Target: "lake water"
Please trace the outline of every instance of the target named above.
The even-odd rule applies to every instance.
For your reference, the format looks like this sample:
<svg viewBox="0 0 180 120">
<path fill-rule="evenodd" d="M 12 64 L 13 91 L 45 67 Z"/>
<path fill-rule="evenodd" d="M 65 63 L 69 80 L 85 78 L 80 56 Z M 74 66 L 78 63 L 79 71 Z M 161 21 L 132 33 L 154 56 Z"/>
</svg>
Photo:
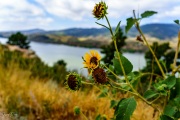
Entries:
<svg viewBox="0 0 180 120">
<path fill-rule="evenodd" d="M 69 46 L 65 45 L 55 44 L 50 44 L 34 42 L 31 42 L 30 45 L 32 50 L 36 52 L 36 53 L 45 63 L 49 65 L 53 65 L 56 61 L 60 60 L 64 60 L 67 64 L 67 68 L 70 70 L 76 69 L 80 72 L 79 73 L 87 74 L 87 72 L 83 67 L 82 61 L 83 63 L 82 57 L 85 53 L 89 51 L 91 49 L 86 48 Z M 133 70 L 138 70 L 143 67 L 145 66 L 145 62 L 144 55 L 143 53 L 124 53 L 123 55 L 129 59 L 132 62 L 133 66 Z M 3 44 L 5 44 L 7 41 L 7 39 L 5 38 L 0 38 L 0 42 Z M 99 51 L 100 53 L 100 49 L 93 49 Z M 102 53 L 101 55 L 103 56 Z"/>
</svg>

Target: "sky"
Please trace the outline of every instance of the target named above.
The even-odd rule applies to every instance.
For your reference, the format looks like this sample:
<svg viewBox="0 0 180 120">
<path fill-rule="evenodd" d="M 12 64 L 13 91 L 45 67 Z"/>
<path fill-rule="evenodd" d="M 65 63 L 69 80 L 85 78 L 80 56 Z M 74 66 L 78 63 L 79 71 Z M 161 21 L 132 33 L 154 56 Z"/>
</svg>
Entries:
<svg viewBox="0 0 180 120">
<path fill-rule="evenodd" d="M 36 28 L 47 30 L 60 30 L 70 28 L 97 28 L 101 27 L 94 22 L 98 22 L 103 24 L 107 24 L 105 19 L 97 21 L 92 15 L 92 11 L 96 3 L 100 2 L 102 0 L 0 0 L 0 31 L 19 30 L 38 29 Z M 127 17 L 132 17 L 132 11 L 134 10 L 140 14 L 147 10 L 153 10 L 159 13 L 147 19 L 142 20 L 141 24 L 156 23 L 174 23 L 173 21 L 176 19 L 180 19 L 180 0 L 104 0 L 108 7 L 108 15 L 107 15 L 112 26 L 116 26 L 120 20 L 121 21 L 121 25 L 125 25 Z"/>
</svg>

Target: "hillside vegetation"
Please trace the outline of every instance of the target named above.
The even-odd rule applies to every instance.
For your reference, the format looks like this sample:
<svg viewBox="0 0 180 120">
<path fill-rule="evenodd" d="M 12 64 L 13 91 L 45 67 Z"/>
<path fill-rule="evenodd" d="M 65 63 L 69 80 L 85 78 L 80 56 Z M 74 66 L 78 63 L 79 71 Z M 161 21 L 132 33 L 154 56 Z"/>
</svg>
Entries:
<svg viewBox="0 0 180 120">
<path fill-rule="evenodd" d="M 102 92 L 101 88 L 94 86 L 94 87 L 87 85 L 79 91 L 74 92 L 70 91 L 64 87 L 64 82 L 59 82 L 64 80 L 65 78 L 62 76 L 66 74 L 66 69 L 61 69 L 56 73 L 53 74 L 52 68 L 45 65 L 37 58 L 24 58 L 22 53 L 17 51 L 12 52 L 5 46 L 0 45 L 0 72 L 0 111 L 9 115 L 8 120 L 12 119 L 13 120 L 46 120 L 44 119 L 53 120 L 84 120 L 85 116 L 90 120 L 94 120 L 99 114 L 103 116 L 108 120 L 113 117 L 114 111 L 113 109 L 109 109 L 111 98 L 110 100 L 111 93 L 106 97 L 98 97 Z M 146 118 L 150 120 L 157 117 L 152 115 L 155 113 L 153 108 L 147 106 L 146 104 L 139 100 L 138 103 L 139 104 L 137 108 L 133 115 L 132 120 L 143 120 Z M 119 92 L 114 98 L 118 100 L 129 95 L 124 93 Z M 79 115 L 74 115 L 74 109 L 77 105 L 83 113 Z M 59 81 L 51 76 L 56 76 L 62 80 Z M 34 66 L 37 70 L 33 71 L 32 70 Z M 106 89 L 111 89 L 107 87 Z M 46 73 L 52 73 L 50 74 Z"/>
</svg>

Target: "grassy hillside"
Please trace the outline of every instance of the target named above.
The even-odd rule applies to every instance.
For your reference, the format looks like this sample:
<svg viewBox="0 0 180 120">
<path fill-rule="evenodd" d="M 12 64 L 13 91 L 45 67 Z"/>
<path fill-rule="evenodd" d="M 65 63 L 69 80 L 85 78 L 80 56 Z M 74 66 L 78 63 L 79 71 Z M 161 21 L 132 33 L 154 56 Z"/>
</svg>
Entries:
<svg viewBox="0 0 180 120">
<path fill-rule="evenodd" d="M 114 109 L 110 109 L 110 103 L 112 96 L 110 93 L 107 97 L 98 97 L 101 93 L 103 89 L 98 85 L 93 87 L 86 85 L 79 91 L 73 92 L 66 89 L 63 83 L 59 82 L 55 80 L 48 74 L 52 69 L 40 62 L 33 62 L 33 59 L 26 58 L 22 57 L 22 54 L 18 52 L 12 52 L 7 49 L 7 47 L 0 45 L 0 92 L 0 114 L 1 112 L 9 114 L 10 118 L 17 120 L 46 120 L 44 119 L 53 120 L 85 120 L 85 116 L 90 120 L 94 120 L 100 114 L 105 117 L 109 120 L 113 117 Z M 156 113 L 153 108 L 150 107 L 138 99 L 138 106 L 133 114 L 132 120 L 152 120 L 157 118 Z M 112 97 L 117 100 L 128 96 L 129 95 L 124 93 L 119 92 L 116 96 Z M 61 69 L 54 75 L 61 76 L 62 82 L 64 78 L 62 75 L 65 74 L 65 69 Z M 74 114 L 74 109 L 77 105 L 80 108 L 82 112 L 79 116 Z M 36 67 L 36 71 L 31 71 L 34 66 Z M 31 76 L 33 72 L 36 76 Z M 111 90 L 108 86 L 106 89 Z"/>
</svg>

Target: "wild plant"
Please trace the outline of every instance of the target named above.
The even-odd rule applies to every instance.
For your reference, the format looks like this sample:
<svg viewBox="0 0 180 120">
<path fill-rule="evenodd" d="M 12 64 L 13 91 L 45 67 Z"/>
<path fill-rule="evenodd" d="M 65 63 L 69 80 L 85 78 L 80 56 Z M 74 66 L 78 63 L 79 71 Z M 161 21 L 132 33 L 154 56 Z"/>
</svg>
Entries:
<svg viewBox="0 0 180 120">
<path fill-rule="evenodd" d="M 115 50 L 114 57 L 111 65 L 107 66 L 101 61 L 101 57 L 99 53 L 95 50 L 91 50 L 82 57 L 84 66 L 88 70 L 89 76 L 89 80 L 85 80 L 76 73 L 71 73 L 67 76 L 66 81 L 67 86 L 72 90 L 79 90 L 82 84 L 91 84 L 98 87 L 102 89 L 102 93 L 101 96 L 105 96 L 111 93 L 111 104 L 110 108 L 114 109 L 114 116 L 111 120 L 130 120 L 131 117 L 137 105 L 137 100 L 142 100 L 148 105 L 154 108 L 154 115 L 158 115 L 157 119 L 164 120 L 178 120 L 180 117 L 180 75 L 179 77 L 180 69 L 180 64 L 178 67 L 177 62 L 180 45 L 180 30 L 178 34 L 178 39 L 176 51 L 173 59 L 173 63 L 171 63 L 171 70 L 166 72 L 166 64 L 161 62 L 157 57 L 154 51 L 149 43 L 140 26 L 140 22 L 144 19 L 158 13 L 154 11 L 146 11 L 139 16 L 138 17 L 133 9 L 133 17 L 127 18 L 127 24 L 125 28 L 126 33 L 134 26 L 138 30 L 137 41 L 147 46 L 155 61 L 160 72 L 160 74 L 153 73 L 153 71 L 149 73 L 140 71 L 133 71 L 133 66 L 131 62 L 119 51 L 116 41 L 118 39 L 116 35 L 119 34 L 120 24 L 122 22 L 119 22 L 114 32 L 107 16 L 108 14 L 108 7 L 105 2 L 102 1 L 96 4 L 92 12 L 94 16 L 97 20 L 106 19 L 107 25 L 96 22 L 99 25 L 108 29 L 111 35 L 112 40 L 114 43 Z M 152 76 L 150 80 L 144 80 L 149 85 L 140 93 L 137 86 L 140 84 L 140 80 L 143 79 L 146 74 Z M 125 93 L 129 93 L 129 97 L 118 100 L 115 100 L 114 97 L 118 92 Z M 101 114 L 95 119 L 101 120 Z M 180 25 L 179 20 L 173 21 L 179 25 Z"/>
</svg>

